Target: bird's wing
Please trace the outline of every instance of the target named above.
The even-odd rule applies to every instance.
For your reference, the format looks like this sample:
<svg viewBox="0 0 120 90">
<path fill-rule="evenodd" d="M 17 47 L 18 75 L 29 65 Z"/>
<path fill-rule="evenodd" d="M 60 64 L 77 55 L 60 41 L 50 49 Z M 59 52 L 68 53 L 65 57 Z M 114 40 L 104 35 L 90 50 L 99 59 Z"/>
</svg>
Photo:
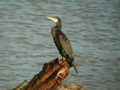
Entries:
<svg viewBox="0 0 120 90">
<path fill-rule="evenodd" d="M 66 36 L 65 37 L 64 33 L 63 33 L 59 35 L 59 39 L 62 47 L 64 51 L 69 57 L 73 59 L 74 57 L 74 56 L 70 42 Z"/>
</svg>

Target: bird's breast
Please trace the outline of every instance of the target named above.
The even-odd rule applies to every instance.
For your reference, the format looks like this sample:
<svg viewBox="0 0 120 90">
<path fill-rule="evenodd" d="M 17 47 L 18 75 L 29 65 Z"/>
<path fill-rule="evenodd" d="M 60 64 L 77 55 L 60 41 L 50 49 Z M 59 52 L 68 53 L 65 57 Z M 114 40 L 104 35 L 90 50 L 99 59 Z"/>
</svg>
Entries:
<svg viewBox="0 0 120 90">
<path fill-rule="evenodd" d="M 56 37 L 56 31 L 54 30 L 52 30 L 51 33 L 53 37 Z"/>
</svg>

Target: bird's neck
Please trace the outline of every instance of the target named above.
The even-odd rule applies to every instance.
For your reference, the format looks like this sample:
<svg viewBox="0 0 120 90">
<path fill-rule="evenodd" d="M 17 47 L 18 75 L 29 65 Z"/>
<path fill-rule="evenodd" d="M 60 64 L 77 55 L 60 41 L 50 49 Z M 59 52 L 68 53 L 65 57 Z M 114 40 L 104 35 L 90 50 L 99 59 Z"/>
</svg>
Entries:
<svg viewBox="0 0 120 90">
<path fill-rule="evenodd" d="M 55 27 L 59 29 L 60 31 L 62 27 L 62 26 L 60 22 L 55 24 L 57 25 Z"/>
<path fill-rule="evenodd" d="M 61 26 L 57 26 L 57 25 L 53 27 L 51 31 L 53 37 L 56 37 L 57 33 L 60 32 L 61 32 Z"/>
</svg>

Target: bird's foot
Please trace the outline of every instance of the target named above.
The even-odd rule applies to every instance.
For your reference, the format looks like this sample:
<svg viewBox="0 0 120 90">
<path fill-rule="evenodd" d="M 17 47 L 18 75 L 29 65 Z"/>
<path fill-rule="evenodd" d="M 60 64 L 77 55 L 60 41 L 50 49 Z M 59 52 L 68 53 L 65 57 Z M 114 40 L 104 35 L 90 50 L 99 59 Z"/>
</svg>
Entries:
<svg viewBox="0 0 120 90">
<path fill-rule="evenodd" d="M 59 59 L 61 58 L 57 57 L 58 60 L 61 60 Z"/>
<path fill-rule="evenodd" d="M 58 63 L 61 64 L 62 62 L 59 57 L 57 57 L 58 59 Z"/>
<path fill-rule="evenodd" d="M 62 57 L 63 62 L 65 60 L 67 59 L 64 57 Z"/>
</svg>

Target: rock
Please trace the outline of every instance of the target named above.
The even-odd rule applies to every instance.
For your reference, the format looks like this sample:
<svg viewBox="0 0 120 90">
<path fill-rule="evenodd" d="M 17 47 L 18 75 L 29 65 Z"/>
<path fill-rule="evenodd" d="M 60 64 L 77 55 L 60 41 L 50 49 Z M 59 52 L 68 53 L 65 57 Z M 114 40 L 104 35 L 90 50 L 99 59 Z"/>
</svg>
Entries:
<svg viewBox="0 0 120 90">
<path fill-rule="evenodd" d="M 70 82 L 72 83 L 69 83 L 65 85 L 61 85 L 51 90 L 89 90 L 83 86 L 76 83 Z"/>
</svg>

